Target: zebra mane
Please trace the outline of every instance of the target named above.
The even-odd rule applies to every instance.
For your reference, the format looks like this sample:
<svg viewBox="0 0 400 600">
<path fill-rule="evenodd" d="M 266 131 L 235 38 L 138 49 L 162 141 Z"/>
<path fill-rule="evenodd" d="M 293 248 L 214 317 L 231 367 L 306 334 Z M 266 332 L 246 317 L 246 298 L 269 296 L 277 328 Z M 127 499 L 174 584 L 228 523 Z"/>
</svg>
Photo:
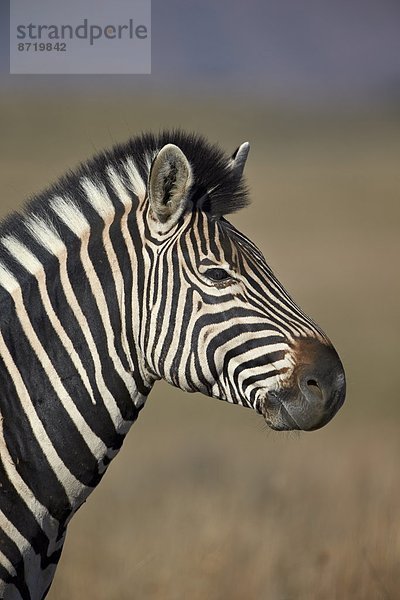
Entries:
<svg viewBox="0 0 400 600">
<path fill-rule="evenodd" d="M 198 207 L 216 218 L 235 212 L 248 204 L 247 190 L 242 178 L 231 167 L 231 157 L 224 153 L 219 146 L 211 144 L 202 136 L 192 133 L 186 133 L 181 130 L 166 130 L 158 134 L 144 133 L 99 154 L 79 165 L 77 169 L 68 172 L 44 191 L 28 199 L 23 209 L 23 214 L 27 216 L 34 215 L 52 218 L 48 200 L 55 197 L 63 197 L 72 200 L 77 207 L 86 205 L 81 183 L 84 178 L 97 182 L 107 181 L 109 167 L 113 168 L 124 181 L 127 177 L 126 170 L 128 162 L 132 160 L 145 187 L 147 182 L 152 161 L 162 147 L 170 142 L 177 145 L 185 154 L 193 170 L 193 184 L 190 197 L 194 207 Z M 13 213 L 0 224 L 0 236 L 22 229 L 21 213 Z"/>
<path fill-rule="evenodd" d="M 193 133 L 187 133 L 179 129 L 162 131 L 160 134 L 146 133 L 131 139 L 125 144 L 118 145 L 98 156 L 81 167 L 86 170 L 84 174 L 88 176 L 95 170 L 101 169 L 110 164 L 116 168 L 128 157 L 132 157 L 144 182 L 147 182 L 152 161 L 162 147 L 170 142 L 180 148 L 186 156 L 193 170 L 193 183 L 191 197 L 194 207 L 200 207 L 214 217 L 218 218 L 235 212 L 248 205 L 249 201 L 247 189 L 242 177 L 238 176 L 231 167 L 231 158 L 218 145 L 209 143 L 203 136 Z"/>
</svg>

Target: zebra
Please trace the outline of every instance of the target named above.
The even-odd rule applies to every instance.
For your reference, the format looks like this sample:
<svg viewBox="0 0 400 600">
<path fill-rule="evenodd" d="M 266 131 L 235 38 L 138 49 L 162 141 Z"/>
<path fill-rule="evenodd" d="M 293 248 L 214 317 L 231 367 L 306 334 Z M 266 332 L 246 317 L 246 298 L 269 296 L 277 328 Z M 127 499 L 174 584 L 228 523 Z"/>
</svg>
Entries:
<svg viewBox="0 0 400 600">
<path fill-rule="evenodd" d="M 242 176 L 250 144 L 242 143 L 231 157 L 199 135 L 175 130 L 155 134 L 146 132 L 94 157 L 27 202 L 21 212 L 10 215 L 0 226 L 0 591 L 3 599 L 44 599 L 51 585 L 71 518 L 100 481 L 146 401 L 155 381 L 162 379 L 188 392 L 198 392 L 255 410 L 273 430 L 314 430 L 328 423 L 345 399 L 345 375 L 339 356 L 322 329 L 299 308 L 273 274 L 259 249 L 227 220 L 226 216 L 248 205 L 249 194 Z"/>
</svg>

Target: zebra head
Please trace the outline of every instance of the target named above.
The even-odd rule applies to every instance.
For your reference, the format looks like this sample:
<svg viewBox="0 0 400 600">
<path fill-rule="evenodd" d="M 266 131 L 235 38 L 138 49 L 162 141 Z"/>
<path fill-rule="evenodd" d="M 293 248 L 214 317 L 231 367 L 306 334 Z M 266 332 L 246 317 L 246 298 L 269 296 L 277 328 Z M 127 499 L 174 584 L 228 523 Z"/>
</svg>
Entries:
<svg viewBox="0 0 400 600">
<path fill-rule="evenodd" d="M 168 143 L 154 154 L 148 178 L 145 212 L 147 253 L 151 267 L 147 271 L 146 297 L 147 325 L 144 351 L 148 368 L 154 379 L 161 378 L 186 391 L 200 391 L 210 396 L 252 408 L 263 415 L 267 424 L 275 430 L 314 430 L 326 424 L 342 405 L 345 395 L 345 377 L 343 367 L 336 351 L 322 330 L 299 308 L 276 278 L 257 247 L 225 219 L 224 215 L 245 205 L 247 201 L 242 174 L 249 147 L 247 143 L 242 145 L 231 158 L 225 157 L 214 148 L 197 148 L 202 156 L 196 158 L 196 145 L 182 140 L 180 146 Z"/>
</svg>

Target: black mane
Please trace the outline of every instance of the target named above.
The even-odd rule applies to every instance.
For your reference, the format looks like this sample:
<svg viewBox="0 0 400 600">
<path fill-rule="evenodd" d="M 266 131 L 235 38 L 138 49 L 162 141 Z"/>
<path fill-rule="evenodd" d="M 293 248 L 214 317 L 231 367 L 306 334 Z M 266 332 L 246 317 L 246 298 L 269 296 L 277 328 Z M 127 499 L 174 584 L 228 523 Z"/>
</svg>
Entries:
<svg viewBox="0 0 400 600">
<path fill-rule="evenodd" d="M 172 143 L 178 146 L 186 155 L 193 169 L 193 184 L 191 197 L 195 207 L 201 198 L 201 209 L 217 218 L 234 212 L 249 204 L 246 186 L 230 167 L 230 156 L 226 155 L 217 145 L 211 144 L 202 136 L 192 133 L 186 133 L 180 130 L 162 131 L 160 134 L 144 133 L 99 154 L 79 165 L 77 169 L 68 172 L 57 181 L 42 192 L 30 198 L 23 209 L 24 214 L 48 215 L 48 199 L 55 196 L 69 197 L 79 206 L 85 202 L 80 183 L 82 176 L 99 182 L 107 178 L 106 168 L 111 166 L 126 180 L 125 164 L 127 158 L 132 157 L 144 182 L 147 183 L 151 161 L 165 144 Z M 4 220 L 0 227 L 0 236 L 20 228 L 20 215 L 15 213 Z"/>
<path fill-rule="evenodd" d="M 192 167 L 194 176 L 192 199 L 196 206 L 196 201 L 206 194 L 207 198 L 201 208 L 213 216 L 219 217 L 236 212 L 247 205 L 249 201 L 246 187 L 242 179 L 237 177 L 229 165 L 230 156 L 226 155 L 218 145 L 210 144 L 204 137 L 194 133 L 187 133 L 181 130 L 166 130 L 157 135 L 149 133 L 133 138 L 125 145 L 114 147 L 110 153 L 106 153 L 107 160 L 118 161 L 127 154 L 136 157 L 141 176 L 146 182 L 148 175 L 148 166 L 140 162 L 141 158 L 148 156 L 154 156 L 165 144 L 172 143 L 176 145 L 183 151 Z"/>
<path fill-rule="evenodd" d="M 225 154 L 217 145 L 211 144 L 202 136 L 192 133 L 187 133 L 180 130 L 167 130 L 158 134 L 146 133 L 130 139 L 127 143 L 114 146 L 113 148 L 98 155 L 81 166 L 78 175 L 90 176 L 94 173 L 100 174 L 109 163 L 119 170 L 121 164 L 128 156 L 133 157 L 143 180 L 147 182 L 149 171 L 149 163 L 163 146 L 169 143 L 175 144 L 183 151 L 192 167 L 194 176 L 192 195 L 194 203 L 206 194 L 208 198 L 201 208 L 213 216 L 218 217 L 233 213 L 242 208 L 248 204 L 248 197 L 246 188 L 243 182 L 237 178 L 229 165 L 230 157 Z"/>
</svg>

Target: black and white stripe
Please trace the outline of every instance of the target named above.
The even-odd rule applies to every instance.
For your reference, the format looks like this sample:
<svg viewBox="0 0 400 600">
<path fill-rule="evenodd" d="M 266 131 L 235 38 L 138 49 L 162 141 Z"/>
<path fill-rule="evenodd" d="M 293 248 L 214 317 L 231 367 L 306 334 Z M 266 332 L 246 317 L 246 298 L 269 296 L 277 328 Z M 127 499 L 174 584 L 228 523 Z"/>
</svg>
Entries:
<svg viewBox="0 0 400 600">
<path fill-rule="evenodd" d="M 297 307 L 269 269 L 260 251 L 222 216 L 248 203 L 241 176 L 249 145 L 242 145 L 231 159 L 199 137 L 174 131 L 156 136 L 146 134 L 95 158 L 28 203 L 24 213 L 10 217 L 0 228 L 0 488 L 0 596 L 5 598 L 42 599 L 51 584 L 70 518 L 97 485 L 143 405 L 155 380 L 162 378 L 185 390 L 196 391 L 259 410 L 259 397 L 288 383 L 295 367 L 294 346 L 298 338 L 313 338 L 328 343 L 322 331 Z M 220 282 L 209 278 L 210 269 L 221 269 L 226 275 Z"/>
</svg>

